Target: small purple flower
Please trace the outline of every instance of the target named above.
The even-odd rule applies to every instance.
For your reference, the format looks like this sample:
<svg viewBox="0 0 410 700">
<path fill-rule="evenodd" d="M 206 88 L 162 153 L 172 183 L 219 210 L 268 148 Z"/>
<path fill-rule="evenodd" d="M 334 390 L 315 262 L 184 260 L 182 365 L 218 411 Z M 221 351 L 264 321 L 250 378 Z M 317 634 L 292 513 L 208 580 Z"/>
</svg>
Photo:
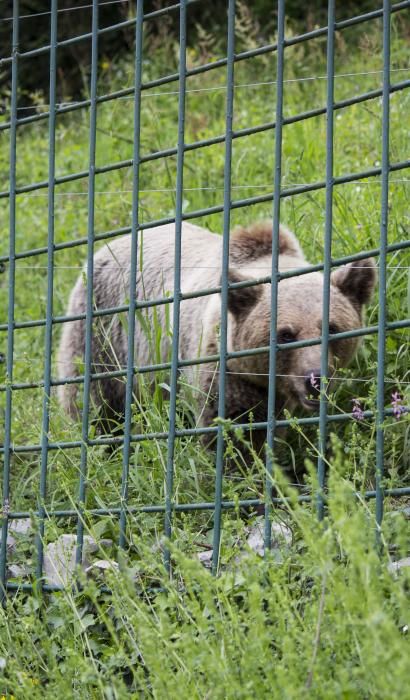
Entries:
<svg viewBox="0 0 410 700">
<path fill-rule="evenodd" d="M 356 398 L 352 400 L 353 404 L 352 415 L 355 420 L 360 421 L 364 419 L 364 412 L 361 405 L 360 400 Z"/>
<path fill-rule="evenodd" d="M 317 378 L 314 373 L 313 371 L 312 371 L 309 376 L 311 387 L 312 385 L 312 388 L 318 391 L 319 390 L 319 386 L 317 382 Z"/>
<path fill-rule="evenodd" d="M 391 397 L 392 399 L 391 404 L 393 408 L 393 414 L 397 421 L 399 420 L 402 414 L 406 412 L 406 408 L 402 404 L 403 399 L 399 392 L 393 392 Z"/>
</svg>

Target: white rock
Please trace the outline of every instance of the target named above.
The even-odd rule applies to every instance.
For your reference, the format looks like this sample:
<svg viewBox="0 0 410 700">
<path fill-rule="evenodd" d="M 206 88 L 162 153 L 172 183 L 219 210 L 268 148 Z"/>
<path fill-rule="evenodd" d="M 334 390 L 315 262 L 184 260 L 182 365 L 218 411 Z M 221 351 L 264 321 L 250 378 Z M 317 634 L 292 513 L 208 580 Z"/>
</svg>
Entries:
<svg viewBox="0 0 410 700">
<path fill-rule="evenodd" d="M 251 550 L 263 558 L 264 552 L 264 525 L 263 520 L 257 523 L 250 528 L 246 543 Z"/>
<path fill-rule="evenodd" d="M 249 534 L 246 543 L 250 549 L 263 558 L 265 552 L 264 539 L 264 517 L 259 517 L 254 525 L 248 529 Z M 271 525 L 271 538 L 272 550 L 279 550 L 290 545 L 292 541 L 292 532 L 284 523 L 274 521 Z"/>
<path fill-rule="evenodd" d="M 391 562 L 388 566 L 388 570 L 393 573 L 396 573 L 403 568 L 410 567 L 410 557 L 408 557 L 397 561 Z"/>
<path fill-rule="evenodd" d="M 7 552 L 10 554 L 14 552 L 15 550 L 16 539 L 10 534 L 8 532 L 7 537 Z M 0 537 L 0 545 L 2 540 L 1 535 Z"/>
<path fill-rule="evenodd" d="M 71 582 L 76 566 L 76 554 L 77 538 L 75 534 L 63 534 L 55 542 L 47 544 L 44 551 L 43 568 L 46 583 L 53 585 L 66 586 Z M 92 537 L 86 535 L 84 538 L 81 567 L 85 570 L 90 566 L 89 555 L 96 552 L 99 546 Z M 110 542 L 105 539 L 104 543 Z"/>
<path fill-rule="evenodd" d="M 282 522 L 277 522 L 273 521 L 272 524 L 272 546 L 281 546 L 285 543 L 287 545 L 291 545 L 293 539 L 292 530 L 286 525 Z"/>
<path fill-rule="evenodd" d="M 28 533 L 32 528 L 31 518 L 20 518 L 18 519 L 13 519 L 9 521 L 8 530 L 12 532 L 23 535 Z"/>
<path fill-rule="evenodd" d="M 29 576 L 30 572 L 29 568 L 24 566 L 21 566 L 17 564 L 13 564 L 7 567 L 7 578 L 20 578 Z"/>
<path fill-rule="evenodd" d="M 87 574 L 94 570 L 103 570 L 101 571 L 110 570 L 119 571 L 119 567 L 118 563 L 112 560 L 106 560 L 102 559 L 94 562 L 84 569 Z"/>
<path fill-rule="evenodd" d="M 197 555 L 198 560 L 202 563 L 205 567 L 210 568 L 212 563 L 213 550 L 211 549 L 207 549 L 207 550 L 199 552 Z"/>
</svg>

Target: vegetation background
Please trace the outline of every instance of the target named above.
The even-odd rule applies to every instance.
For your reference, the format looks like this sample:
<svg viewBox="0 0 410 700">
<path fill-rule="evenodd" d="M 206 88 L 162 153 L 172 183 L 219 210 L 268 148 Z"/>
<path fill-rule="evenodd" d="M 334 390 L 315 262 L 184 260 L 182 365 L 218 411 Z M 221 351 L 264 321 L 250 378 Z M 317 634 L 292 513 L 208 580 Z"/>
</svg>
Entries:
<svg viewBox="0 0 410 700">
<path fill-rule="evenodd" d="M 376 552 L 374 502 L 363 497 L 374 485 L 375 450 L 373 422 L 364 420 L 332 424 L 328 507 L 324 528 L 317 523 L 314 504 L 300 502 L 296 496 L 315 493 L 316 433 L 295 426 L 278 447 L 280 470 L 275 471 L 274 487 L 289 500 L 274 512 L 274 522 L 286 526 L 291 541 L 279 541 L 265 561 L 249 546 L 248 537 L 258 518 L 237 508 L 224 513 L 219 577 L 212 578 L 197 556 L 210 550 L 213 511 L 178 513 L 174 522 L 172 582 L 167 580 L 162 561 L 163 514 L 134 512 L 128 521 L 127 551 L 118 550 L 118 518 L 90 511 L 119 505 L 123 454 L 96 446 L 89 449 L 85 528 L 101 544 L 92 559 L 119 563 L 119 567 L 80 577 L 83 586 L 48 595 L 17 593 L 0 614 L 0 692 L 7 698 L 67 697 L 244 698 L 256 697 L 371 698 L 406 698 L 409 651 L 409 568 L 396 569 L 391 562 L 409 556 L 409 507 L 405 499 L 387 498 L 381 552 Z M 132 186 L 132 99 L 117 99 L 98 106 L 97 165 L 120 164 L 96 177 L 96 235 L 130 226 Z M 87 181 L 85 177 L 57 185 L 55 219 L 54 314 L 61 315 L 86 254 Z M 334 187 L 334 256 L 378 248 L 380 224 L 380 178 L 366 178 Z M 335 101 L 380 88 L 382 79 L 382 26 L 379 18 L 336 33 Z M 335 176 L 356 173 L 381 165 L 381 99 L 376 98 L 335 111 Z M 285 117 L 326 105 L 326 41 L 323 37 L 285 48 Z M 235 131 L 272 123 L 275 111 L 276 56 L 270 53 L 235 64 Z M 283 141 L 283 186 L 324 181 L 326 120 L 324 114 L 285 125 Z M 225 123 L 226 76 L 224 67 L 187 79 L 186 143 L 224 135 Z M 272 193 L 274 130 L 268 128 L 233 140 L 233 200 Z M 224 146 L 222 142 L 186 153 L 184 213 L 222 203 Z M 141 101 L 142 155 L 174 147 L 177 139 L 178 82 L 144 91 Z M 175 501 L 180 505 L 213 500 L 214 461 L 194 437 L 178 441 L 175 460 Z M 188 66 L 194 67 L 226 56 L 226 19 L 222 2 L 189 5 Z M 134 507 L 164 503 L 165 440 L 144 440 L 132 452 L 129 498 Z M 323 260 L 324 190 L 318 190 L 282 199 L 282 220 L 296 232 L 311 262 Z M 141 167 L 140 220 L 144 222 L 175 215 L 176 158 L 147 159 Z M 350 411 L 354 397 L 366 408 L 374 409 L 377 336 L 369 335 L 331 402 L 331 413 Z M 99 59 L 99 95 L 133 86 L 133 27 L 102 36 Z M 177 12 L 144 25 L 144 82 L 178 71 Z M 57 177 L 88 169 L 89 115 L 85 109 L 58 116 L 56 136 Z M 47 254 L 16 261 L 16 322 L 45 318 Z M 18 128 L 17 179 L 20 185 L 47 180 L 49 149 L 48 122 L 43 119 Z M 77 509 L 79 449 L 59 450 L 50 452 L 46 511 Z M 18 196 L 16 241 L 17 253 L 47 245 L 47 189 Z M 270 2 L 237 3 L 236 51 L 252 49 L 275 40 L 276 15 Z M 410 424 L 407 414 L 386 420 L 385 487 L 408 486 Z M 58 99 L 65 102 L 88 97 L 89 41 L 58 52 Z M 16 446 L 37 445 L 41 439 L 42 390 L 29 388 L 13 392 L 12 440 Z M 19 116 L 39 114 L 48 108 L 48 55 L 20 61 Z M 31 514 L 38 508 L 39 454 L 33 449 L 12 456 L 11 507 Z M 44 330 L 41 326 L 16 330 L 14 382 L 35 383 L 43 378 Z M 410 317 L 409 248 L 388 254 L 388 320 L 397 321 Z M 409 405 L 408 329 L 388 333 L 385 394 L 386 406 L 397 389 Z M 408 171 L 402 168 L 390 176 L 389 243 L 409 240 Z M 409 92 L 404 89 L 391 93 L 390 162 L 405 162 L 409 155 Z M 224 476 L 224 499 L 261 498 L 265 475 L 259 459 L 247 470 L 238 458 L 238 469 Z M 409 79 L 409 9 L 392 15 L 391 81 L 397 84 Z M 21 2 L 20 13 L 39 16 L 21 20 L 21 51 L 48 43 L 49 3 Z M 22 586 L 34 580 L 36 521 L 28 531 L 16 534 L 10 561 L 17 566 L 10 581 Z M 134 425 L 141 434 L 168 429 L 168 401 L 159 390 L 151 400 L 134 404 Z M 289 2 L 286 37 L 326 24 L 325 5 Z M 3 64 L 0 75 L 4 113 L 0 118 L 0 190 L 8 192 L 9 132 L 1 127 L 9 119 L 8 66 Z M 89 7 L 59 14 L 59 39 L 91 30 Z M 78 440 L 81 427 L 66 420 L 53 400 L 49 438 L 54 441 Z M 76 531 L 76 518 L 51 518 L 46 522 L 45 547 Z M 232 226 L 271 215 L 270 201 L 232 210 Z M 129 4 L 101 4 L 101 26 L 128 19 Z M 0 256 L 8 253 L 9 202 L 0 197 Z M 338 19 L 379 7 L 368 3 L 337 3 Z M 0 323 L 5 323 L 8 300 L 8 265 L 0 276 Z M 222 214 L 209 214 L 196 220 L 213 231 L 222 231 Z M 10 53 L 10 22 L 0 22 L 0 40 L 6 57 Z M 181 425 L 193 402 L 186 386 L 180 397 Z M 377 298 L 366 314 L 369 326 L 378 322 Z M 154 329 L 153 348 L 157 347 L 160 329 Z M 0 412 L 4 416 L 4 390 L 0 395 Z M 11 2 L 0 8 L 8 18 Z M 167 382 L 166 376 L 157 376 L 158 386 Z M 61 330 L 55 325 L 54 347 Z M 0 351 L 6 353 L 3 332 Z M 6 382 L 2 363 L 0 381 Z M 69 10 L 67 0 L 58 7 Z"/>
<path fill-rule="evenodd" d="M 85 79 L 90 61 L 90 42 L 82 42 L 70 46 L 62 53 L 58 89 L 61 100 L 70 94 L 75 100 L 81 96 L 87 83 Z M 20 0 L 19 7 L 20 16 L 36 14 L 36 21 L 22 21 L 20 27 L 20 47 L 24 52 L 49 43 L 49 0 Z M 226 20 L 225 3 L 218 0 L 208 0 L 204 2 L 196 0 L 189 6 L 188 19 L 188 41 L 193 48 L 204 31 L 218 35 Z M 59 39 L 64 40 L 90 31 L 92 8 L 91 0 L 75 3 L 70 0 L 59 0 Z M 301 3 L 297 0 L 288 0 L 286 6 L 287 15 L 309 31 L 316 26 L 326 24 L 327 10 L 327 0 L 312 0 L 308 3 Z M 275 29 L 276 9 L 271 0 L 255 0 L 251 3 L 243 3 L 244 12 L 248 15 L 261 41 L 265 41 Z M 134 41 L 134 26 L 127 25 L 114 32 L 100 36 L 100 52 L 109 60 L 117 59 L 129 53 Z M 126 22 L 135 8 L 135 2 L 127 0 L 99 2 L 100 27 Z M 25 94 L 26 99 L 33 91 L 48 91 L 48 54 L 36 60 L 37 71 L 26 71 L 20 78 L 21 95 Z M 179 34 L 178 12 L 171 12 L 151 21 L 152 34 L 161 35 L 166 28 L 167 36 L 177 39 Z M 375 9 L 374 0 L 348 0 L 337 4 L 336 16 L 338 20 Z M 4 48 L 3 56 L 9 55 L 11 50 L 11 21 L 1 21 L 0 26 L 0 43 Z M 10 66 L 0 66 L 0 87 L 2 91 L 9 86 L 11 77 Z M 144 5 L 145 12 L 151 12 L 167 6 L 160 0 L 145 0 Z M 2 0 L 2 11 L 4 18 L 13 16 L 13 0 Z"/>
</svg>

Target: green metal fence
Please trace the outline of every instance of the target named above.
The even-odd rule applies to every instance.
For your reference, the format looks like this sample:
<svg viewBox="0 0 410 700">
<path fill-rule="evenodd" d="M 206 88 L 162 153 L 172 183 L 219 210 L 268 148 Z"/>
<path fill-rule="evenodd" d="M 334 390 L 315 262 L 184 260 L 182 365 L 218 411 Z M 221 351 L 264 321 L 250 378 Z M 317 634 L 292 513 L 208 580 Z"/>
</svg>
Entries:
<svg viewBox="0 0 410 700">
<path fill-rule="evenodd" d="M 388 332 L 410 327 L 410 318 L 386 320 L 386 271 L 388 254 L 410 248 L 410 239 L 388 243 L 389 175 L 410 168 L 410 161 L 403 152 L 398 161 L 389 161 L 389 105 L 392 94 L 409 88 L 410 80 L 391 83 L 390 30 L 392 14 L 406 13 L 410 6 L 408 1 L 392 4 L 385 0 L 382 8 L 336 22 L 334 0 L 329 0 L 328 25 L 287 39 L 285 32 L 286 0 L 272 3 L 272 14 L 277 13 L 277 42 L 235 53 L 235 0 L 227 2 L 227 48 L 226 57 L 192 68 L 187 67 L 187 13 L 193 0 L 188 0 L 145 14 L 142 0 L 136 2 L 136 17 L 114 26 L 99 28 L 99 1 L 92 1 L 92 32 L 59 42 L 58 37 L 58 0 L 50 0 L 50 44 L 25 52 L 19 47 L 20 1 L 13 2 L 11 55 L 1 58 L 4 66 L 11 64 L 10 110 L 0 125 L 0 132 L 9 139 L 9 186 L 0 195 L 9 205 L 8 253 L 0 258 L 1 272 L 8 281 L 7 321 L 0 324 L 0 339 L 6 370 L 1 392 L 4 399 L 4 440 L 0 450 L 3 462 L 3 503 L 0 560 L 1 590 L 32 589 L 33 583 L 7 581 L 7 538 L 9 521 L 33 516 L 33 510 L 15 510 L 11 476 L 16 456 L 35 455 L 41 468 L 37 494 L 36 580 L 42 580 L 45 525 L 49 520 L 74 517 L 77 523 L 77 563 L 82 559 L 89 450 L 96 445 L 122 446 L 122 470 L 119 502 L 105 508 L 94 508 L 89 512 L 96 518 L 109 514 L 119 519 L 119 547 L 127 547 L 127 519 L 132 512 L 163 514 L 165 536 L 172 539 L 174 512 L 213 511 L 213 572 L 217 571 L 223 511 L 240 506 L 265 506 L 265 548 L 270 546 L 272 510 L 281 499 L 274 495 L 272 484 L 275 431 L 293 421 L 274 417 L 277 353 L 283 350 L 276 337 L 278 283 L 283 279 L 321 270 L 324 276 L 322 337 L 292 343 L 287 349 L 321 344 L 321 376 L 327 376 L 329 342 L 338 339 L 378 334 L 377 411 L 364 411 L 364 417 L 376 425 L 375 488 L 364 493 L 363 497 L 376 500 L 376 521 L 381 526 L 385 493 L 399 497 L 410 495 L 410 486 L 385 489 L 383 480 L 385 421 L 395 410 L 385 406 L 385 349 Z M 225 417 L 225 380 L 229 358 L 268 352 L 269 360 L 268 422 L 252 424 L 252 428 L 266 431 L 268 447 L 264 498 L 236 502 L 223 500 L 224 423 L 204 428 L 179 428 L 177 422 L 178 371 L 183 367 L 218 360 L 220 381 L 218 416 Z M 229 236 L 232 210 L 267 202 L 273 202 L 273 243 L 271 275 L 235 285 L 246 286 L 271 282 L 270 346 L 231 354 L 227 346 Z M 197 296 L 221 293 L 220 354 L 183 360 L 178 357 L 180 303 L 193 295 L 181 293 L 181 222 L 223 212 L 222 286 L 201 291 Z M 86 345 L 83 376 L 66 379 L 83 385 L 82 428 L 76 439 L 52 441 L 49 436 L 52 389 L 61 382 L 54 378 L 55 329 L 72 319 L 86 318 Z M 377 177 L 381 177 L 380 240 L 378 248 L 338 258 L 332 257 L 333 203 L 336 186 Z M 329 337 L 330 272 L 344 264 L 371 256 L 379 257 L 378 324 Z M 325 190 L 325 233 L 323 262 L 306 268 L 278 273 L 278 241 L 282 199 L 320 190 Z M 383 86 L 339 101 L 334 100 L 335 36 L 353 25 L 365 25 L 377 18 L 383 21 Z M 382 101 L 382 162 L 370 169 L 334 176 L 334 119 L 339 110 L 378 98 Z M 287 49 L 324 36 L 327 41 L 327 104 L 289 117 L 283 116 L 284 70 Z M 275 107 L 269 122 L 234 130 L 234 71 L 236 63 L 267 54 L 277 54 Z M 282 187 L 282 134 L 287 125 L 326 115 L 326 180 Z M 174 491 L 174 453 L 176 441 L 183 437 L 216 432 L 215 483 L 208 502 L 176 503 Z M 224 135 L 185 143 L 186 78 L 218 70 L 226 70 L 226 126 Z M 136 300 L 136 282 L 140 233 L 163 223 L 175 223 L 174 286 L 170 295 L 140 303 Z M 120 307 L 95 312 L 93 305 L 93 260 L 95 244 L 128 233 L 132 239 L 129 302 Z M 268 194 L 232 200 L 232 148 L 235 140 L 270 131 L 275 132 L 273 191 Z M 225 146 L 222 204 L 189 212 L 184 211 L 184 157 L 190 151 L 204 149 L 219 142 Z M 141 155 L 141 100 L 145 90 L 177 83 L 178 92 L 178 145 Z M 133 376 L 163 370 L 170 371 L 170 420 L 162 431 L 141 435 L 132 433 Z M 135 85 L 108 94 L 98 94 L 99 40 L 102 34 L 119 31 L 124 26 L 135 25 Z M 131 455 L 136 443 L 149 440 L 167 440 L 165 500 L 136 506 L 129 497 L 129 475 Z M 143 83 L 143 26 L 153 18 L 169 12 L 179 13 L 179 71 Z M 132 158 L 100 166 L 96 165 L 97 113 L 102 104 L 133 97 Z M 137 309 L 162 305 L 172 305 L 172 360 L 147 366 L 134 366 L 134 335 Z M 176 156 L 175 216 L 141 222 L 139 206 L 141 164 Z M 85 314 L 69 318 L 55 313 L 55 254 L 78 246 L 87 256 L 87 305 Z M 95 226 L 96 176 L 127 168 L 132 170 L 132 211 L 130 225 L 101 233 Z M 91 342 L 93 317 L 124 312 L 128 314 L 128 365 L 100 375 L 92 372 Z M 95 437 L 90 426 L 90 383 L 101 376 L 124 377 L 126 384 L 124 432 L 122 436 Z M 59 117 L 80 110 L 89 114 L 89 155 L 86 169 L 56 176 L 56 130 Z M 89 97 L 74 103 L 58 104 L 56 94 L 58 52 L 77 42 L 90 42 L 92 51 Z M 88 216 L 87 235 L 65 242 L 55 242 L 56 193 L 58 186 L 77 181 L 87 182 Z M 15 315 L 18 263 L 28 264 L 46 254 L 47 263 L 46 317 L 16 320 Z M 20 194 L 48 192 L 48 232 L 46 245 L 26 250 L 16 250 L 16 210 Z M 22 183 L 18 182 L 18 137 L 30 125 L 47 120 L 49 132 L 48 179 Z M 68 451 L 80 449 L 78 492 L 72 507 L 54 509 L 48 501 L 49 462 L 51 453 Z M 40 54 L 50 54 L 50 86 L 48 107 L 20 116 L 19 74 Z M 23 328 L 42 328 L 44 361 L 41 380 L 32 382 L 15 382 L 15 334 Z M 12 433 L 13 402 L 17 392 L 27 392 L 39 388 L 42 393 L 41 441 L 14 443 Z M 352 413 L 329 413 L 326 393 L 321 393 L 319 415 L 298 418 L 299 426 L 317 425 L 319 450 L 317 508 L 320 519 L 325 513 L 326 449 L 329 424 L 352 421 Z M 165 564 L 170 567 L 170 552 L 165 550 Z M 58 586 L 43 584 L 44 590 L 56 590 Z"/>
</svg>

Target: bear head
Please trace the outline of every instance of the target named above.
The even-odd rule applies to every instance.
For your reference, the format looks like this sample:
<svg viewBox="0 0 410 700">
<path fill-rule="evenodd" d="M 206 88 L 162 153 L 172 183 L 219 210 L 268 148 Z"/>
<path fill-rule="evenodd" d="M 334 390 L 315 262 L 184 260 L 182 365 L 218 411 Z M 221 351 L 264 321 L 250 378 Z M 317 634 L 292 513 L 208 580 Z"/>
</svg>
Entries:
<svg viewBox="0 0 410 700">
<path fill-rule="evenodd" d="M 318 338 L 322 335 L 324 277 L 319 271 L 280 279 L 278 286 L 277 311 L 277 342 L 280 346 L 276 358 L 276 380 L 277 408 L 293 410 L 298 405 L 311 411 L 317 404 L 320 391 L 321 343 L 301 347 L 285 347 L 290 343 Z M 373 258 L 365 258 L 336 269 L 331 273 L 330 282 L 329 342 L 328 351 L 328 373 L 329 381 L 337 368 L 347 366 L 355 354 L 360 341 L 358 337 L 343 338 L 332 340 L 333 335 L 360 328 L 362 324 L 362 312 L 364 305 L 370 301 L 376 282 L 376 267 Z M 228 297 L 229 323 L 228 350 L 235 351 L 269 346 L 271 318 L 271 284 L 262 284 L 249 287 L 230 288 Z M 269 356 L 266 352 L 258 355 L 229 359 L 229 370 L 247 375 L 247 381 L 268 388 Z M 293 234 L 282 229 L 280 233 L 279 262 L 282 255 L 288 255 L 293 268 L 307 267 L 299 248 L 296 254 L 286 249 L 286 237 L 295 250 L 295 240 Z M 245 259 L 236 258 L 234 253 L 233 262 L 241 262 L 242 267 L 231 268 L 229 274 L 230 285 L 250 278 Z M 252 248 L 252 228 L 249 232 L 248 247 Z M 272 261 L 264 251 L 265 265 Z"/>
</svg>

